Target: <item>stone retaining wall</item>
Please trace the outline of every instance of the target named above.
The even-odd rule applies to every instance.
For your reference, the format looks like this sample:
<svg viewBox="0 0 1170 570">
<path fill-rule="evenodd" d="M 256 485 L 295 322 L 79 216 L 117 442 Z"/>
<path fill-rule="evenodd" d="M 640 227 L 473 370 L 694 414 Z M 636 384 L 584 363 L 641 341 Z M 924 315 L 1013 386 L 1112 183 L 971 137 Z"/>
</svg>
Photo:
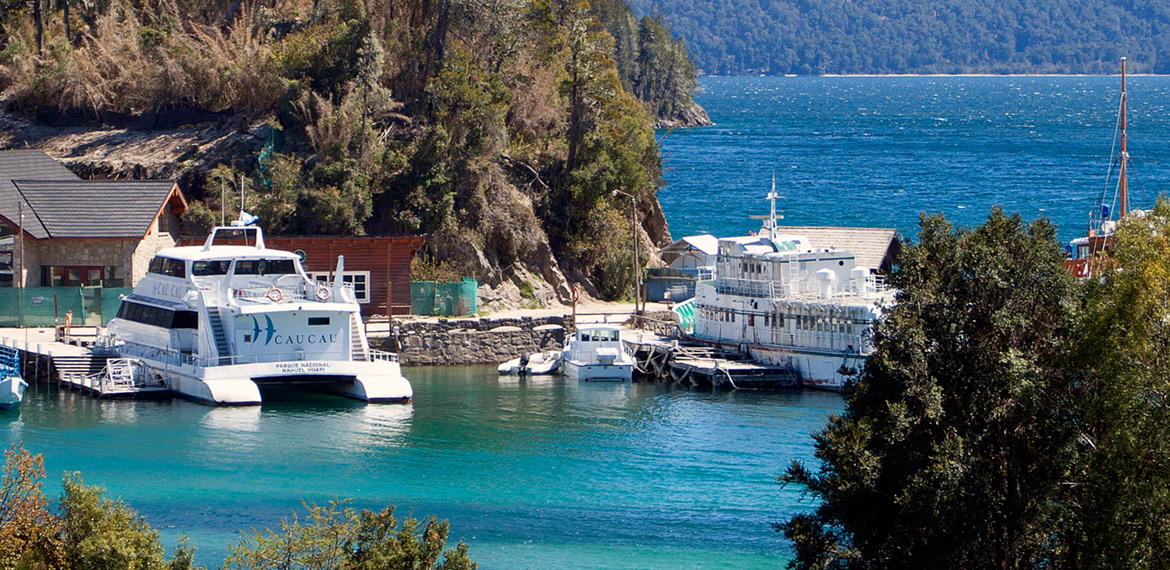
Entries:
<svg viewBox="0 0 1170 570">
<path fill-rule="evenodd" d="M 516 357 L 525 351 L 529 353 L 562 349 L 564 337 L 564 317 L 532 318 L 526 317 L 515 319 L 465 319 L 453 320 L 441 319 L 438 323 L 426 322 L 408 322 L 397 326 L 397 335 L 369 339 L 372 347 L 398 353 L 402 365 L 496 365 Z"/>
</svg>

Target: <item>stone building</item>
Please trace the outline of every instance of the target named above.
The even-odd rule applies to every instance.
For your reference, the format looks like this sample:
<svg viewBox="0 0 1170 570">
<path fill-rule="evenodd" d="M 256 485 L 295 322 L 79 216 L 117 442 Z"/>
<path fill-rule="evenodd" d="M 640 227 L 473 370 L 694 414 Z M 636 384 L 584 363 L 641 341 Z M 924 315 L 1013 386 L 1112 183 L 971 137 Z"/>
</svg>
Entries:
<svg viewBox="0 0 1170 570">
<path fill-rule="evenodd" d="M 13 286 L 75 286 L 84 285 L 131 286 L 144 276 L 150 260 L 158 250 L 175 246 L 179 228 L 179 217 L 188 207 L 175 181 L 104 180 L 90 181 L 81 179 L 40 150 L 13 150 L 0 152 L 0 220 L 16 235 L 12 245 L 11 262 Z"/>
</svg>

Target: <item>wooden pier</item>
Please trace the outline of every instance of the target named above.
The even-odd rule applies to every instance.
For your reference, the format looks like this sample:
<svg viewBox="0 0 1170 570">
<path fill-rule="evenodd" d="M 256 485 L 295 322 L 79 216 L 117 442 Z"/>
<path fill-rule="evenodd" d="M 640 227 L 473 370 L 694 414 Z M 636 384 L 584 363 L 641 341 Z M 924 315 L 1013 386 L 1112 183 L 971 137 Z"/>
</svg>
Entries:
<svg viewBox="0 0 1170 570">
<path fill-rule="evenodd" d="M 23 340 L 9 331 L 6 335 L 0 336 L 0 344 L 20 350 L 24 378 L 30 382 L 43 382 L 66 389 L 83 392 L 99 398 L 141 398 L 171 396 L 171 392 L 160 379 L 154 378 L 132 361 L 114 358 L 94 351 L 83 335 L 78 335 L 77 344 L 49 340 L 41 334 L 31 340 Z"/>
</svg>

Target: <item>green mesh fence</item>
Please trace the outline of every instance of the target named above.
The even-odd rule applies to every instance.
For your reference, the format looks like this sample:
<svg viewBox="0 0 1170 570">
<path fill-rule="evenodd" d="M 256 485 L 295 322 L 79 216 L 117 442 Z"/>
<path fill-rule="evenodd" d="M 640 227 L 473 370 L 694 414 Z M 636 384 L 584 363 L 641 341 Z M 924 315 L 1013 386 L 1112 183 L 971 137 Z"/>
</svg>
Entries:
<svg viewBox="0 0 1170 570">
<path fill-rule="evenodd" d="M 35 288 L 0 288 L 0 327 L 38 327 L 64 324 L 66 312 L 73 311 L 73 326 L 102 326 L 116 316 L 121 296 L 130 294 L 133 288 L 69 287 L 39 287 Z"/>
<path fill-rule="evenodd" d="M 416 281 L 411 283 L 411 313 L 418 315 L 451 316 L 474 316 L 477 312 L 477 295 L 478 283 L 476 279 L 464 277 L 460 282 L 440 283 L 425 281 Z"/>
</svg>

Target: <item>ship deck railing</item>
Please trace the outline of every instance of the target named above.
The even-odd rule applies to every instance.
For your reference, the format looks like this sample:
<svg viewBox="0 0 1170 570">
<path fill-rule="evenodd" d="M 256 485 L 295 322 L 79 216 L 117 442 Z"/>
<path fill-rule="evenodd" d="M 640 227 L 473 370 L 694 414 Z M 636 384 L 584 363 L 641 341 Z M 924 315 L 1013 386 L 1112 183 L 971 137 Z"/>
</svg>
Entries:
<svg viewBox="0 0 1170 570">
<path fill-rule="evenodd" d="M 800 283 L 792 283 L 776 280 L 720 278 L 715 283 L 716 293 L 760 298 L 794 298 L 821 299 L 827 298 L 816 291 L 800 290 Z M 868 275 L 863 286 L 859 287 L 852 282 L 848 282 L 841 286 L 834 287 L 828 298 L 853 297 L 863 298 L 886 292 L 888 288 L 883 275 Z"/>
<path fill-rule="evenodd" d="M 120 354 L 160 361 L 172 366 L 184 366 L 189 365 L 207 368 L 214 367 L 246 364 L 313 361 L 318 362 L 339 362 L 362 361 L 343 357 L 321 355 L 313 356 L 300 352 L 271 353 L 205 357 L 193 354 L 130 341 L 119 340 L 117 344 L 123 347 L 131 347 L 129 351 L 117 350 Z M 398 362 L 398 354 L 372 349 L 368 349 L 369 359 L 364 361 Z"/>
<path fill-rule="evenodd" d="M 232 298 L 252 303 L 276 304 L 297 301 L 315 301 L 324 300 L 316 297 L 316 289 L 321 286 L 332 289 L 330 283 L 307 281 L 295 275 L 282 275 L 274 279 L 266 280 L 258 278 L 252 280 L 244 286 L 232 287 L 229 292 Z M 207 277 L 199 277 L 194 280 L 205 294 L 205 304 L 218 306 L 220 297 L 219 292 L 223 282 Z M 339 283 L 341 292 L 339 301 L 351 303 L 356 301 L 352 283 Z M 279 295 L 275 294 L 274 290 L 279 291 Z"/>
</svg>

